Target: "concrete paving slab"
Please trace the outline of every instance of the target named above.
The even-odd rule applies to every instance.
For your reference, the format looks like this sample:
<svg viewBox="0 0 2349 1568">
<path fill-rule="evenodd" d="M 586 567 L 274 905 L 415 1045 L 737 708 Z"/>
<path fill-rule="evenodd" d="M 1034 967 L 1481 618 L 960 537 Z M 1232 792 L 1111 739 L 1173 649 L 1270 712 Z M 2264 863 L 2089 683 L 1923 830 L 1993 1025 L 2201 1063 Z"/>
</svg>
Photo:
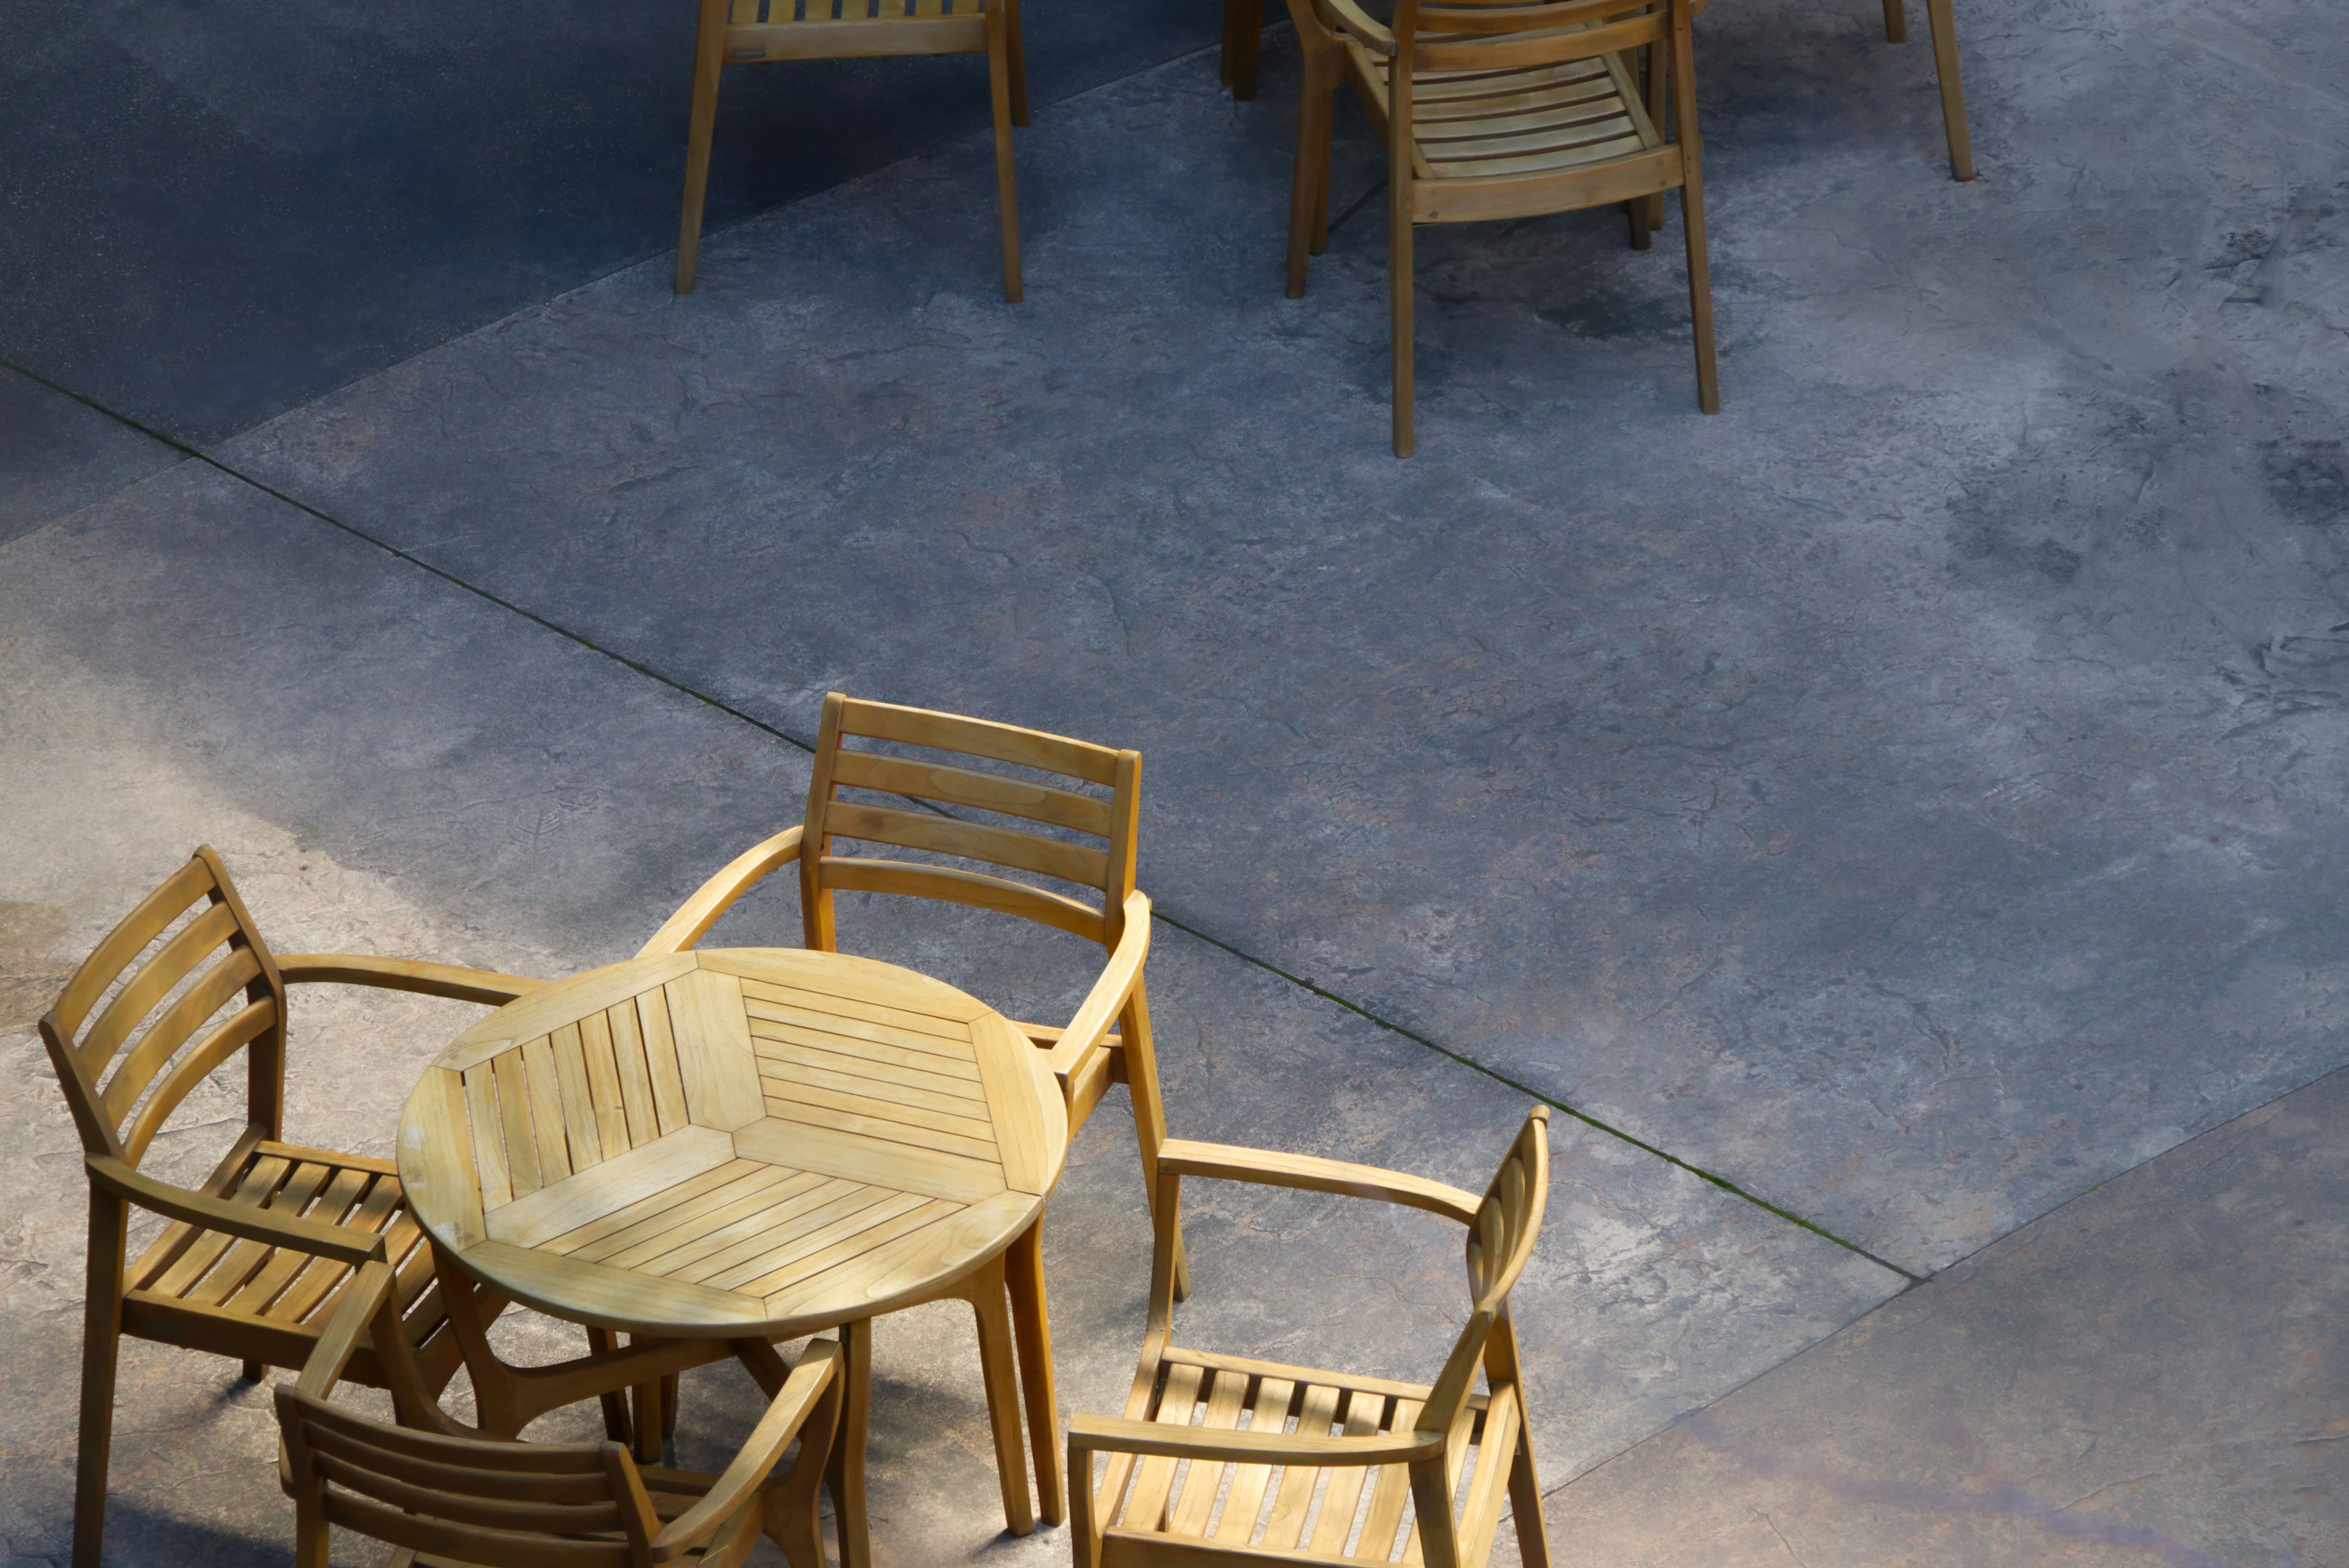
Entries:
<svg viewBox="0 0 2349 1568">
<path fill-rule="evenodd" d="M 427 5 L 19 0 L 0 16 L 0 197 L 11 217 L 0 234 L 0 354 L 186 441 L 212 441 L 460 333 L 676 244 L 695 6 L 597 0 L 555 11 Z M 711 177 L 708 221 L 718 227 L 988 125 L 984 62 L 936 58 L 863 61 L 727 73 Z M 1207 44 L 1217 35 L 1214 7 L 1155 0 L 1083 5 L 1035 0 L 1023 15 L 1032 90 L 1043 105 Z M 963 192 L 953 211 L 983 233 L 995 228 L 991 180 Z"/>
<path fill-rule="evenodd" d="M 0 544 L 184 459 L 181 453 L 18 372 L 0 365 Z"/>
<path fill-rule="evenodd" d="M 2187 1143 L 2015 1233 L 1751 1385 L 1549 1497 L 1548 1521 L 1559 1563 L 1630 1568 L 1806 1564 L 1815 1568 L 1967 1564 L 1971 1568 L 2309 1568 L 2349 1560 L 2342 1443 L 2349 1432 L 2349 1378 L 2339 1306 L 2349 1285 L 2349 1076 L 2336 1074 Z"/>
<path fill-rule="evenodd" d="M 951 197 L 986 169 L 977 140 L 738 229 L 709 252 L 700 294 L 677 301 L 655 262 L 407 363 L 230 444 L 229 459 L 337 516 L 779 727 L 808 735 L 827 687 L 1121 739 L 1148 753 L 1145 883 L 1184 919 L 1926 1273 L 2158 1151 L 2349 1061 L 2341 948 L 2345 362 L 2315 351 L 2349 326 L 2337 170 L 2349 115 L 2333 88 L 2349 44 L 2302 0 L 2201 5 L 1970 5 L 1964 29 L 1982 182 L 1948 181 L 1927 52 L 1884 45 L 1876 17 L 1777 2 L 1714 6 L 1700 43 L 1726 411 L 1694 414 L 1677 225 L 1635 254 L 1610 213 L 1422 234 L 1420 457 L 1386 455 L 1383 245 L 1376 202 L 1340 226 L 1303 301 L 1279 297 L 1294 57 L 1276 46 L 1262 99 L 1235 108 L 1203 57 L 1041 115 L 1023 157 L 1029 303 L 994 296 L 992 238 L 959 223 Z M 1354 131 L 1339 151 L 1338 212 L 1372 190 L 1376 161 Z"/>
<path fill-rule="evenodd" d="M 540 974 L 623 957 L 705 873 L 800 809 L 804 753 L 210 469 L 190 464 L 0 550 L 0 797 L 10 803 L 0 881 L 0 1118 L 18 1156 L 0 1166 L 0 1298 L 11 1326 L 0 1377 L 26 1413 L 1 1441 L 0 1533 L 26 1556 L 63 1552 L 72 1464 L 82 1189 L 75 1142 L 28 1022 L 97 937 L 202 839 L 222 849 L 263 927 L 284 949 L 417 952 Z M 1537 1434 L 1551 1477 L 1573 1476 L 1883 1301 L 1899 1277 L 1607 1136 L 1564 1127 L 1548 1231 L 1518 1304 L 1543 1398 Z M 1171 1117 L 1184 1132 L 1364 1158 L 1480 1184 L 1524 1112 L 1524 1096 L 1204 942 L 1161 929 L 1150 973 Z M 1199 1289 L 1185 1328 L 1199 1342 L 1430 1376 L 1462 1311 L 1456 1241 L 1425 1220 L 1236 1189 L 1197 1195 L 1191 1231 Z M 125 1363 L 110 1542 L 113 1562 L 249 1563 L 282 1560 L 291 1523 L 274 1487 L 267 1398 L 222 1363 L 135 1346 Z M 891 1319 L 877 1346 L 875 1525 L 889 1562 L 1060 1562 L 1064 1538 L 1002 1536 L 968 1322 L 943 1307 Z M 1068 1407 L 1117 1408 L 1141 1335 L 1147 1235 L 1130 1118 L 1115 1096 L 1081 1134 L 1046 1230 L 1061 1388 Z M 381 1154 L 415 1074 L 473 1008 L 326 988 L 297 1002 L 289 1126 L 298 1137 Z M 1089 979 L 1078 944 L 952 912 L 864 898 L 843 909 L 842 930 L 855 950 L 917 964 L 1032 1018 L 1065 1015 Z M 716 1459 L 756 1415 L 747 1382 L 713 1371 L 688 1387 L 688 1461 Z M 165 1174 L 200 1175 L 238 1113 L 233 1085 L 203 1089 L 155 1154 Z M 796 903 L 788 886 L 746 898 L 711 939 L 747 943 L 794 940 Z M 525 1318 L 507 1328 L 510 1355 L 549 1359 L 576 1349 L 575 1331 Z M 551 1417 L 546 1435 L 585 1432 L 591 1416 Z"/>
</svg>

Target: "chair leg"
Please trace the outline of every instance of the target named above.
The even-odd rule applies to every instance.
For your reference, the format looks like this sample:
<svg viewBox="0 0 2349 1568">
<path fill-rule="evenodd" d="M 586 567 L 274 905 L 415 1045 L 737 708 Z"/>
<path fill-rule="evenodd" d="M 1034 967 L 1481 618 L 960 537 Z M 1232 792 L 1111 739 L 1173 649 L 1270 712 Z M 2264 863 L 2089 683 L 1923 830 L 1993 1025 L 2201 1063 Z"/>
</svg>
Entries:
<svg viewBox="0 0 2349 1568">
<path fill-rule="evenodd" d="M 1550 1557 L 1542 1507 L 1542 1497 L 1530 1446 L 1530 1422 L 1521 1420 L 1516 1451 L 1512 1458 L 1508 1483 L 1522 1568 L 1550 1568 Z"/>
<path fill-rule="evenodd" d="M 1392 354 L 1392 445 L 1396 457 L 1408 458 L 1413 452 L 1413 234 L 1407 183 L 1402 190 L 1391 190 L 1390 247 Z"/>
<path fill-rule="evenodd" d="M 1650 197 L 1640 196 L 1627 201 L 1623 205 L 1628 223 L 1630 246 L 1636 250 L 1651 249 L 1651 227 L 1649 222 Z"/>
<path fill-rule="evenodd" d="M 598 1398 L 606 1436 L 611 1441 L 633 1446 L 633 1435 L 625 1396 L 616 1390 L 601 1394 Z M 613 1332 L 590 1325 L 585 1329 L 591 1354 L 612 1351 L 617 1347 L 617 1340 Z"/>
<path fill-rule="evenodd" d="M 125 1205 L 95 1190 L 90 1196 L 83 1355 L 73 1529 L 72 1568 L 99 1568 L 120 1329 L 120 1307 L 127 1233 Z"/>
<path fill-rule="evenodd" d="M 869 1422 L 872 1322 L 868 1319 L 843 1323 L 839 1331 L 843 1350 L 843 1400 L 839 1435 L 826 1465 L 826 1485 L 833 1497 L 841 1568 L 872 1568 L 864 1475 L 865 1447 Z"/>
<path fill-rule="evenodd" d="M 1037 1523 L 1030 1503 L 1027 1466 L 1020 1436 L 1020 1408 L 1016 1388 L 1015 1357 L 1004 1263 L 999 1260 L 973 1276 L 972 1303 L 977 1316 L 983 1383 L 986 1391 L 1007 1528 L 1016 1536 L 1032 1533 Z"/>
<path fill-rule="evenodd" d="M 1660 45 L 1651 44 L 1646 49 L 1646 99 L 1650 119 L 1660 136 L 1670 136 L 1666 121 L 1670 112 L 1670 102 L 1665 49 Z M 1664 193 L 1660 191 L 1642 199 L 1646 204 L 1646 227 L 1651 233 L 1664 227 L 1666 212 Z"/>
<path fill-rule="evenodd" d="M 1009 77 L 1010 119 L 1014 127 L 1026 128 L 1031 123 L 1018 0 L 1001 0 L 1005 15 Z"/>
<path fill-rule="evenodd" d="M 1951 0 L 1927 0 L 1930 29 L 1932 38 L 1947 139 L 1953 174 L 1961 182 L 1976 178 L 1964 99 Z"/>
<path fill-rule="evenodd" d="M 1226 0 L 1224 54 L 1221 76 L 1231 86 L 1235 100 L 1251 100 L 1257 93 L 1262 32 L 1262 0 Z"/>
<path fill-rule="evenodd" d="M 1701 182 L 1692 166 L 1682 192 L 1701 412 L 1717 414 L 1720 405 Z"/>
<path fill-rule="evenodd" d="M 1885 31 L 1887 41 L 1894 43 L 1905 42 L 1907 37 L 1904 0 L 1883 0 Z"/>
<path fill-rule="evenodd" d="M 690 294 L 694 286 L 723 49 L 726 17 L 724 0 L 704 0 L 696 47 L 678 264 L 674 285 L 676 294 Z"/>
<path fill-rule="evenodd" d="M 1146 982 L 1138 980 L 1133 993 L 1120 1015 L 1122 1047 L 1136 1130 L 1145 1194 L 1154 1204 L 1157 1189 L 1157 1152 L 1168 1136 L 1159 1085 L 1146 998 Z M 1187 1257 L 1179 1229 L 1175 1234 L 1174 1296 L 1178 1301 L 1187 1299 L 1190 1288 Z"/>
<path fill-rule="evenodd" d="M 1309 42 L 1304 61 L 1292 193 L 1292 206 L 1288 261 L 1287 296 L 1298 298 L 1305 294 L 1309 254 L 1322 251 L 1327 238 L 1317 244 L 1317 222 L 1326 211 L 1329 144 L 1335 84 L 1325 80 L 1327 52 Z"/>
<path fill-rule="evenodd" d="M 1005 298 L 1016 304 L 1023 297 L 1011 137 L 1012 119 L 1008 15 L 1005 7 L 994 6 L 987 12 L 988 50 L 1004 265 Z"/>
<path fill-rule="evenodd" d="M 1035 1459 L 1040 1518 L 1047 1525 L 1060 1525 L 1067 1517 L 1067 1493 L 1052 1366 L 1050 1335 L 1040 1243 L 1041 1217 L 1007 1251 L 1005 1264 L 1030 1449 Z"/>
</svg>

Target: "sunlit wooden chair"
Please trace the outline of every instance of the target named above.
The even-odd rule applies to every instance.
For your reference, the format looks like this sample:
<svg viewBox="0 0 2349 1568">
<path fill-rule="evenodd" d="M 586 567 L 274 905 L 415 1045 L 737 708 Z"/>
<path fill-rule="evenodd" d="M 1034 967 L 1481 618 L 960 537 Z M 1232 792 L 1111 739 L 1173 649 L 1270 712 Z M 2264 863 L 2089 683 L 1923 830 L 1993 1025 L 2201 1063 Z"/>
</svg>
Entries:
<svg viewBox="0 0 2349 1568">
<path fill-rule="evenodd" d="M 1708 414 L 1719 409 L 1687 0 L 1399 0 L 1392 28 L 1372 19 L 1352 0 L 1288 0 L 1301 42 L 1304 67 L 1288 251 L 1288 296 L 1303 295 L 1309 255 L 1326 248 L 1332 98 L 1341 81 L 1351 88 L 1388 148 L 1393 448 L 1399 457 L 1413 452 L 1413 234 L 1416 224 L 1499 220 L 1623 202 L 1634 247 L 1647 248 L 1651 197 L 1677 188 L 1682 200 L 1700 407 Z M 1662 51 L 1680 108 L 1668 140 L 1643 102 L 1633 55 L 1643 47 Z"/>
<path fill-rule="evenodd" d="M 1018 0 L 700 0 L 696 47 L 676 293 L 693 291 L 720 71 L 728 64 L 984 52 L 988 64 L 1006 299 L 1016 303 L 1022 297 L 1011 130 L 1029 124 L 1029 106 L 1020 42 Z"/>
<path fill-rule="evenodd" d="M 265 1366 L 302 1366 L 356 1268 L 375 1261 L 393 1270 L 407 1336 L 426 1383 L 437 1392 L 460 1362 L 421 1231 L 410 1217 L 392 1162 L 282 1143 L 288 985 L 331 981 L 501 1004 L 542 982 L 444 964 L 352 955 L 272 955 L 213 850 L 206 846 L 104 938 L 38 1025 L 83 1145 L 89 1188 L 88 1255 L 73 1552 L 76 1568 L 97 1568 L 100 1553 L 119 1339 L 124 1334 L 232 1357 L 255 1380 Z M 138 1169 L 150 1143 L 188 1093 L 243 1052 L 247 1061 L 247 1125 L 210 1176 L 194 1189 L 157 1180 Z M 135 1207 L 170 1221 L 136 1261 L 125 1266 L 129 1210 Z M 374 1353 L 361 1350 L 351 1366 L 354 1379 L 381 1386 L 388 1375 Z"/>
<path fill-rule="evenodd" d="M 805 946 L 837 951 L 833 906 L 836 890 L 913 895 L 1019 916 L 1102 945 L 1108 961 L 1066 1026 L 1015 1023 L 1043 1053 L 1061 1086 L 1073 1131 L 1115 1083 L 1129 1086 L 1146 1193 L 1153 1190 L 1165 1131 L 1143 971 L 1150 935 L 1150 900 L 1134 888 L 1141 754 L 991 722 L 833 694 L 825 698 L 805 820 L 745 852 L 700 888 L 640 950 L 646 955 L 689 949 L 746 890 L 782 866 L 797 863 Z M 1057 1415 L 1040 1397 L 1050 1353 L 1039 1231 L 1031 1227 L 1005 1257 L 1044 1519 L 1056 1524 L 1065 1516 Z M 974 863 L 982 868 L 835 852 L 843 839 Z M 1062 836 L 906 807 L 906 798 L 1062 830 Z M 1098 904 L 1000 874 L 1008 870 L 1097 893 Z M 1068 781 L 1051 784 L 959 763 L 1001 763 Z M 916 758 L 847 744 L 854 740 L 914 748 L 934 756 Z M 1188 1290 L 1178 1231 L 1172 1242 L 1178 1294 Z"/>
<path fill-rule="evenodd" d="M 295 1503 L 297 1568 L 327 1568 L 330 1530 L 338 1526 L 396 1548 L 385 1568 L 477 1564 L 523 1568 L 643 1568 L 670 1563 L 728 1568 L 741 1562 L 763 1533 L 782 1549 L 792 1568 L 823 1568 L 815 1498 L 842 1408 L 837 1345 L 826 1339 L 811 1343 L 730 1467 L 721 1475 L 638 1466 L 623 1443 L 543 1443 L 486 1440 L 449 1417 L 432 1400 L 405 1344 L 393 1270 L 377 1262 L 359 1269 L 295 1383 L 274 1391 L 282 1438 L 280 1480 Z M 330 1400 L 354 1358 L 372 1353 L 390 1371 L 398 1427 L 359 1416 Z M 801 1456 L 781 1477 L 773 1471 L 795 1438 Z"/>
<path fill-rule="evenodd" d="M 1535 1107 L 1483 1198 L 1402 1173 L 1313 1158 L 1172 1139 L 1160 1151 L 1154 1260 L 1147 1334 L 1124 1417 L 1071 1416 L 1068 1432 L 1076 1568 L 1120 1568 L 1145 1564 L 1423 1563 L 1429 1568 L 1483 1568 L 1506 1504 L 1512 1509 L 1522 1563 L 1532 1568 L 1549 1563 L 1508 1295 L 1536 1242 L 1547 1189 L 1547 1106 Z M 1432 1387 L 1178 1347 L 1171 1343 L 1173 1239 L 1185 1176 L 1378 1199 L 1454 1219 L 1465 1226 L 1470 1316 Z M 1093 1485 L 1094 1455 L 1108 1459 L 1098 1486 Z"/>
</svg>

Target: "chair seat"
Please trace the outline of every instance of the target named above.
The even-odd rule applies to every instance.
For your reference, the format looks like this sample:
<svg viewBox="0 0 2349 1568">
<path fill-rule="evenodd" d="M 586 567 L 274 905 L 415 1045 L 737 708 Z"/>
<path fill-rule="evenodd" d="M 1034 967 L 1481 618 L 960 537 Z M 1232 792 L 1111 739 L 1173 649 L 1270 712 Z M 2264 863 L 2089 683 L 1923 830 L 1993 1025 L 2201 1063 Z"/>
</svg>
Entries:
<svg viewBox="0 0 2349 1568">
<path fill-rule="evenodd" d="M 1184 1542 L 1232 1553 L 1236 1560 L 1273 1553 L 1282 1562 L 1335 1564 L 1420 1563 L 1422 1551 L 1406 1466 L 1305 1467 L 1194 1462 L 1151 1456 L 1134 1462 L 1123 1506 L 1108 1517 L 1103 1536 L 1103 1568 L 1159 1543 Z M 1361 1437 L 1411 1431 L 1431 1390 L 1428 1386 L 1169 1347 L 1154 1360 L 1146 1355 L 1137 1376 L 1156 1381 L 1146 1418 L 1171 1425 Z M 1464 1459 L 1462 1477 L 1474 1491 L 1485 1453 L 1478 1446 Z M 1504 1472 L 1516 1435 L 1513 1422 L 1498 1437 L 1502 1449 L 1495 1473 Z M 1485 1397 L 1472 1397 L 1480 1442 L 1488 1414 Z M 1112 1460 L 1109 1486 L 1121 1481 L 1120 1461 Z"/>
<path fill-rule="evenodd" d="M 730 0 L 725 41 L 727 60 L 736 62 L 986 51 L 986 0 Z"/>
<path fill-rule="evenodd" d="M 1662 143 L 1620 61 L 1612 57 L 1485 71 L 1416 74 L 1413 78 L 1412 109 L 1415 174 L 1423 180 L 1473 179 L 1565 172 L 1657 149 Z M 1350 37 L 1345 41 L 1356 79 L 1376 104 L 1375 115 L 1383 123 L 1389 111 L 1388 61 L 1371 54 Z"/>
<path fill-rule="evenodd" d="M 124 1333 L 289 1368 L 303 1365 L 354 1272 L 351 1265 L 175 1220 L 150 1245 L 128 1272 L 123 1310 Z M 218 1169 L 200 1190 L 233 1203 L 385 1237 L 387 1260 L 397 1269 L 400 1304 L 425 1375 L 436 1388 L 454 1368 L 458 1354 L 434 1279 L 431 1251 L 411 1214 L 392 1163 L 262 1139 Z M 354 1369 L 362 1381 L 378 1381 L 371 1352 Z"/>
</svg>

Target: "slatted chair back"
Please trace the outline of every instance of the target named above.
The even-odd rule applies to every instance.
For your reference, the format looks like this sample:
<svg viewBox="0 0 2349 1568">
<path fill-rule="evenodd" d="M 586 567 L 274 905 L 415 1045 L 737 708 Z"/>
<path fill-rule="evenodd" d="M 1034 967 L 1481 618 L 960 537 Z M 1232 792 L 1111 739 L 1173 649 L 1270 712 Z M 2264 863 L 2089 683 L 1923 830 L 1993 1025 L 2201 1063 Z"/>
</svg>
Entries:
<svg viewBox="0 0 2349 1568">
<path fill-rule="evenodd" d="M 837 1345 L 812 1341 L 724 1475 L 639 1467 L 622 1442 L 527 1443 L 486 1439 L 446 1415 L 421 1382 L 402 1330 L 393 1271 L 372 1262 L 357 1271 L 295 1384 L 274 1390 L 281 1437 L 280 1482 L 296 1504 L 296 1560 L 301 1568 L 326 1568 L 329 1531 L 337 1526 L 438 1562 L 496 1568 L 650 1568 L 654 1563 L 739 1564 L 763 1529 L 802 1567 L 823 1561 L 813 1514 L 813 1490 L 836 1432 L 843 1394 Z M 400 1426 L 387 1425 L 333 1404 L 330 1397 L 363 1342 L 370 1342 L 387 1371 Z M 781 1492 L 767 1490 L 777 1462 L 795 1437 L 802 1451 Z M 768 1495 L 784 1511 L 765 1518 Z"/>
<path fill-rule="evenodd" d="M 633 1458 L 620 1443 L 500 1443 L 389 1427 L 290 1387 L 275 1394 L 290 1480 L 305 1538 L 334 1525 L 438 1558 L 504 1568 L 646 1568 L 659 1521 Z"/>
<path fill-rule="evenodd" d="M 297 1505 L 297 1555 L 307 1568 L 311 1552 L 323 1568 L 327 1529 L 337 1525 L 380 1542 L 439 1558 L 509 1568 L 645 1568 L 661 1523 L 634 1459 L 619 1442 L 529 1444 L 485 1440 L 449 1418 L 424 1389 L 400 1325 L 390 1269 L 371 1263 L 356 1275 L 295 1385 L 280 1385 L 274 1396 L 282 1437 L 281 1481 Z M 389 1426 L 333 1404 L 330 1397 L 363 1343 L 374 1348 L 388 1376 L 402 1425 Z"/>
<path fill-rule="evenodd" d="M 1507 1330 L 1509 1293 L 1532 1253 L 1544 1214 L 1548 1183 L 1548 1106 L 1533 1110 L 1488 1186 L 1465 1242 L 1465 1262 L 1472 1311 L 1421 1416 L 1421 1428 L 1459 1435 L 1477 1416 L 1467 1403 L 1480 1369 L 1494 1390 L 1515 1384 L 1516 1373 L 1513 1337 Z"/>
<path fill-rule="evenodd" d="M 1141 754 L 1006 724 L 831 694 L 825 701 L 799 859 L 806 946 L 836 951 L 833 894 L 843 889 L 926 897 L 1022 917 L 1115 948 L 1124 930 L 1126 899 L 1134 890 Z M 1016 819 L 1019 827 L 963 821 L 885 797 L 909 797 Z M 836 855 L 837 840 L 925 853 L 968 864 L 922 863 L 880 855 Z M 907 757 L 850 743 L 860 740 L 951 754 L 955 762 Z M 1051 784 L 962 763 L 999 763 L 1053 776 Z M 1041 877 L 1081 890 L 1078 897 L 1038 885 Z"/>
<path fill-rule="evenodd" d="M 195 1086 L 242 1050 L 249 1053 L 248 1119 L 266 1137 L 278 1137 L 282 1127 L 286 1011 L 285 980 L 215 852 L 207 845 L 117 926 L 74 973 L 57 1002 L 38 1026 L 87 1152 L 119 1158 L 134 1168 L 169 1116 Z"/>
</svg>

